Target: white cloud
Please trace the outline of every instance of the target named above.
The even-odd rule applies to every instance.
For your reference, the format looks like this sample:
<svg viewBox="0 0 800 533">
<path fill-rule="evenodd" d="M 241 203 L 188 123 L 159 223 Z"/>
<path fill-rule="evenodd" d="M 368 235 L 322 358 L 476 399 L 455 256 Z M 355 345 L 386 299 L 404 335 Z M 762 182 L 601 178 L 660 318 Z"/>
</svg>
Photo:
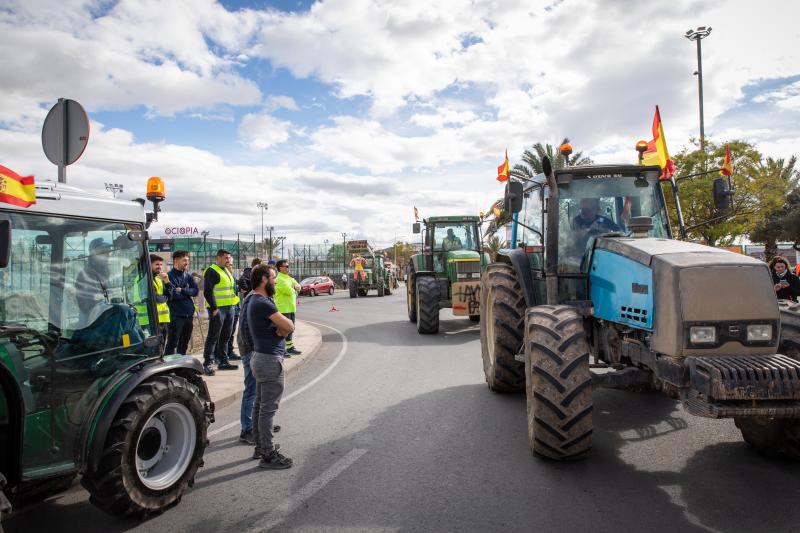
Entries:
<svg viewBox="0 0 800 533">
<path fill-rule="evenodd" d="M 295 100 L 291 97 L 283 95 L 271 95 L 266 98 L 264 107 L 267 112 L 271 112 L 282 108 L 295 111 L 299 109 Z"/>
<path fill-rule="evenodd" d="M 251 113 L 244 116 L 241 121 L 238 131 L 240 141 L 251 148 L 258 150 L 264 150 L 278 144 L 286 142 L 289 138 L 292 125 L 290 122 L 280 120 L 266 113 L 258 114 Z"/>
</svg>

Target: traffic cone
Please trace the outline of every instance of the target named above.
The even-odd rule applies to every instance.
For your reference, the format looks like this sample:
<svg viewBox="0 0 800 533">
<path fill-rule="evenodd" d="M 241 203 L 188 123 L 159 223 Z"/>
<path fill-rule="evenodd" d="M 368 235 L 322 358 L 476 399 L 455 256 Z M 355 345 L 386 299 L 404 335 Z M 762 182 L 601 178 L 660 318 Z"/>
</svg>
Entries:
<svg viewBox="0 0 800 533">
<path fill-rule="evenodd" d="M 338 310 L 332 302 L 331 307 L 329 310 L 329 312 L 334 312 L 338 311 Z"/>
</svg>

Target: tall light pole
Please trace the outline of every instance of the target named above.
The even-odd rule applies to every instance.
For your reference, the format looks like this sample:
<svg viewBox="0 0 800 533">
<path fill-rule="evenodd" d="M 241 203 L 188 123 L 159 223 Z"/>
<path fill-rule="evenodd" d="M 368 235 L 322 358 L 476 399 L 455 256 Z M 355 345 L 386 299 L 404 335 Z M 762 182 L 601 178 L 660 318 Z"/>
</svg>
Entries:
<svg viewBox="0 0 800 533">
<path fill-rule="evenodd" d="M 273 248 L 272 233 L 274 230 L 274 226 L 268 226 L 267 230 L 269 234 L 269 255 L 268 259 L 271 259 L 273 254 Z"/>
<path fill-rule="evenodd" d="M 105 185 L 105 189 L 110 192 L 111 192 L 114 198 L 116 198 L 116 194 L 118 193 L 122 193 L 124 188 L 123 184 L 115 183 L 107 183 L 106 181 Z"/>
<path fill-rule="evenodd" d="M 281 255 L 281 258 L 285 258 L 284 243 L 286 237 L 284 236 L 280 236 L 275 238 L 280 242 Z"/>
<path fill-rule="evenodd" d="M 264 213 L 268 208 L 268 204 L 263 202 L 257 202 L 257 206 L 261 211 L 261 233 L 262 255 L 264 251 Z"/>
<path fill-rule="evenodd" d="M 699 98 L 700 132 L 700 141 L 701 151 L 705 153 L 704 122 L 703 99 L 703 83 L 702 64 L 701 41 L 710 35 L 712 27 L 699 26 L 696 30 L 690 29 L 685 34 L 686 38 L 697 43 L 697 60 L 698 70 L 694 73 L 698 76 Z"/>
</svg>

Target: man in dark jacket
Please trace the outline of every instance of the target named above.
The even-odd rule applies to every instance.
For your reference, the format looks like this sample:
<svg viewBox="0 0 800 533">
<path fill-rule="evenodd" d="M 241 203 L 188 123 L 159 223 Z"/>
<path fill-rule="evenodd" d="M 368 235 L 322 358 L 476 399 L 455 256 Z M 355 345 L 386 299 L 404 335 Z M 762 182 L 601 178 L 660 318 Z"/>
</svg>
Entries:
<svg viewBox="0 0 800 533">
<path fill-rule="evenodd" d="M 240 299 L 243 300 L 252 289 L 251 282 L 251 278 L 252 268 L 263 262 L 260 258 L 254 258 L 251 262 L 251 266 L 244 269 L 240 278 L 238 282 L 238 287 Z"/>
<path fill-rule="evenodd" d="M 194 279 L 188 271 L 190 256 L 189 252 L 185 250 L 176 250 L 173 254 L 173 268 L 167 273 L 173 289 L 172 298 L 168 303 L 170 311 L 170 323 L 168 339 L 165 351 L 167 355 L 177 353 L 186 355 L 193 330 L 193 319 L 195 311 L 194 297 L 198 295 L 198 288 Z"/>
</svg>

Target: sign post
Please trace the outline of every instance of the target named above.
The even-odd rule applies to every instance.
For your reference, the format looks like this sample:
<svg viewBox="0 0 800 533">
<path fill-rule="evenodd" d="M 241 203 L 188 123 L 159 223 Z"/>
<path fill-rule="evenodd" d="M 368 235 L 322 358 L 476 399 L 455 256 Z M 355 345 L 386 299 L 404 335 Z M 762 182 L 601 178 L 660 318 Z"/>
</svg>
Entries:
<svg viewBox="0 0 800 533">
<path fill-rule="evenodd" d="M 77 101 L 59 98 L 58 102 L 49 110 L 42 129 L 42 144 L 45 154 L 49 161 L 58 166 L 58 183 L 66 183 L 66 167 L 79 159 L 87 146 L 90 128 L 88 117 L 83 107 Z"/>
</svg>

